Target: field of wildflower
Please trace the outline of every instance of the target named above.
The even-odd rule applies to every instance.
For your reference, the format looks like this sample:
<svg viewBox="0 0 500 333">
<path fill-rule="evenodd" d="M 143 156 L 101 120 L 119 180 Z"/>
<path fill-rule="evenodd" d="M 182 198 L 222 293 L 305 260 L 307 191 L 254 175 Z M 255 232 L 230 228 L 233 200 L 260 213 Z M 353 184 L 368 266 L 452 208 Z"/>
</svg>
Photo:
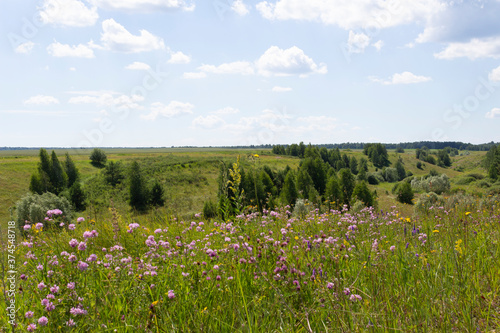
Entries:
<svg viewBox="0 0 500 333">
<path fill-rule="evenodd" d="M 418 332 L 497 332 L 500 328 L 500 208 L 497 203 L 488 207 L 456 208 L 447 211 L 442 207 L 431 207 L 421 216 L 403 216 L 394 208 L 386 212 L 367 208 L 355 213 L 348 210 L 321 212 L 316 209 L 299 218 L 292 215 L 290 207 L 260 213 L 248 212 L 228 221 L 202 219 L 198 214 L 191 220 L 184 221 L 168 216 L 155 219 L 125 219 L 111 208 L 112 218 L 97 222 L 83 217 L 64 223 L 61 210 L 48 210 L 45 222 L 20 226 L 19 243 L 15 252 L 16 264 L 15 324 L 5 315 L 10 298 L 6 293 L 6 267 L 2 265 L 5 302 L 1 302 L 0 331 L 33 332 L 381 332 L 389 331 Z"/>
</svg>

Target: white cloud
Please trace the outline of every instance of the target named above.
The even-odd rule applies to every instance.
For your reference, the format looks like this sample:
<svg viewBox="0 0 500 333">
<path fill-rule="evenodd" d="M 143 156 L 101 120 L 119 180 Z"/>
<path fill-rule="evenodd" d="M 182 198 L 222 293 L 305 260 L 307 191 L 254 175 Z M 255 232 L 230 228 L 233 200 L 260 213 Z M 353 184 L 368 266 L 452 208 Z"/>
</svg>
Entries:
<svg viewBox="0 0 500 333">
<path fill-rule="evenodd" d="M 235 61 L 237 62 L 225 63 L 218 66 L 210 65 L 203 65 L 197 68 L 202 72 L 218 74 L 235 74 L 250 75 L 255 73 L 253 66 L 250 62 L 244 61 Z"/>
<path fill-rule="evenodd" d="M 378 40 L 378 41 L 372 44 L 372 46 L 376 48 L 378 50 L 376 51 L 380 51 L 384 45 L 384 42 L 382 40 Z"/>
<path fill-rule="evenodd" d="M 72 71 L 76 71 L 76 68 L 74 67 L 70 67 L 69 70 Z"/>
<path fill-rule="evenodd" d="M 89 8 L 82 2 L 78 0 L 44 0 L 39 13 L 41 21 L 46 24 L 77 27 L 82 27 L 91 26 L 95 24 L 99 16 L 96 7 Z"/>
<path fill-rule="evenodd" d="M 72 57 L 91 58 L 95 58 L 93 50 L 89 46 L 81 44 L 71 46 L 71 45 L 59 43 L 60 42 L 55 42 L 46 47 L 49 54 L 55 57 Z"/>
<path fill-rule="evenodd" d="M 500 118 L 500 108 L 493 108 L 491 111 L 486 113 L 485 117 L 491 119 L 496 118 Z"/>
<path fill-rule="evenodd" d="M 126 66 L 125 69 L 132 70 L 147 70 L 151 68 L 148 64 L 142 62 L 138 62 L 136 61 Z"/>
<path fill-rule="evenodd" d="M 462 57 L 466 57 L 472 60 L 480 58 L 500 58 L 500 37 L 489 37 L 487 38 L 475 38 L 467 42 L 457 42 L 449 43 L 447 47 L 441 52 L 434 54 L 435 57 L 439 59 L 448 59 L 446 60 Z"/>
<path fill-rule="evenodd" d="M 102 22 L 102 29 L 101 40 L 104 48 L 118 52 L 131 53 L 135 53 L 166 49 L 162 39 L 152 34 L 146 30 L 140 30 L 140 35 L 133 35 L 120 24 L 112 19 L 108 19 Z"/>
<path fill-rule="evenodd" d="M 182 78 L 187 79 L 201 79 L 206 77 L 207 76 L 206 73 L 202 72 L 185 72 L 182 77 Z"/>
<path fill-rule="evenodd" d="M 309 116 L 305 117 L 298 117 L 296 120 L 297 123 L 302 124 L 292 129 L 295 131 L 301 133 L 314 131 L 327 132 L 332 131 L 338 128 L 339 124 L 337 119 L 332 117 L 326 116 Z"/>
<path fill-rule="evenodd" d="M 496 82 L 500 81 L 500 66 L 492 70 L 489 74 L 489 80 L 492 81 Z"/>
<path fill-rule="evenodd" d="M 151 104 L 151 112 L 146 115 L 141 115 L 141 118 L 148 120 L 154 120 L 160 115 L 167 118 L 171 118 L 177 116 L 185 114 L 192 114 L 193 112 L 194 105 L 177 101 L 173 101 L 168 104 L 169 105 L 165 105 L 159 102 Z"/>
<path fill-rule="evenodd" d="M 94 104 L 100 107 L 115 107 L 119 109 L 141 109 L 142 107 L 139 103 L 143 101 L 145 97 L 138 95 L 134 95 L 130 96 L 126 95 L 121 95 L 114 93 L 102 91 L 103 92 L 95 92 L 88 94 L 84 94 L 79 96 L 73 97 L 69 99 L 68 103 L 73 104 Z"/>
<path fill-rule="evenodd" d="M 274 86 L 272 89 L 273 92 L 287 92 L 292 91 L 292 88 L 288 87 Z"/>
<path fill-rule="evenodd" d="M 44 105 L 59 104 L 59 100 L 52 96 L 42 95 L 37 95 L 31 97 L 22 103 L 26 105 Z"/>
<path fill-rule="evenodd" d="M 404 72 L 395 74 L 388 80 L 379 79 L 375 77 L 369 77 L 370 81 L 381 83 L 386 85 L 399 84 L 411 84 L 427 82 L 432 80 L 432 78 L 431 77 L 419 76 L 407 71 Z"/>
<path fill-rule="evenodd" d="M 238 14 L 238 15 L 243 16 L 247 15 L 249 12 L 248 6 L 245 4 L 244 4 L 242 0 L 234 0 L 231 6 L 231 9 Z"/>
<path fill-rule="evenodd" d="M 191 62 L 191 57 L 179 51 L 179 52 L 172 53 L 170 58 L 168 61 L 168 63 L 173 64 L 187 64 Z"/>
<path fill-rule="evenodd" d="M 133 12 L 148 12 L 171 10 L 175 10 L 179 9 L 181 10 L 190 11 L 194 10 L 195 6 L 192 1 L 184 0 L 123 0 L 119 1 L 115 0 L 88 0 L 93 4 L 101 8 L 115 10 L 121 10 Z"/>
<path fill-rule="evenodd" d="M 357 1 L 335 0 L 279 0 L 275 1 L 265 1 L 259 2 L 256 6 L 257 9 L 264 18 L 271 20 L 282 20 L 315 21 L 330 25 L 336 25 L 346 30 L 360 28 L 366 28 L 370 27 L 379 29 L 393 27 L 398 25 L 414 23 L 421 20 L 426 21 L 432 16 L 446 8 L 445 3 L 438 0 L 390 1 L 381 1 L 363 0 Z"/>
<path fill-rule="evenodd" d="M 230 107 L 226 107 L 221 109 L 220 109 L 213 112 L 211 113 L 221 115 L 235 114 L 239 113 L 239 110 L 235 108 Z"/>
<path fill-rule="evenodd" d="M 26 42 L 21 44 L 16 47 L 15 50 L 16 53 L 24 54 L 28 54 L 31 53 L 35 44 L 33 42 L 29 41 Z"/>
<path fill-rule="evenodd" d="M 287 49 L 281 49 L 276 46 L 271 46 L 256 62 L 256 67 L 259 74 L 266 76 L 276 75 L 277 76 L 285 76 L 297 74 L 298 75 L 305 76 L 312 73 L 318 73 L 323 74 L 327 73 L 327 68 L 325 64 L 320 64 L 319 66 L 299 48 L 295 46 Z"/>
<path fill-rule="evenodd" d="M 199 116 L 192 121 L 192 125 L 196 128 L 212 129 L 220 127 L 224 125 L 225 121 L 220 117 L 212 114 L 212 115 L 203 116 Z"/>
<path fill-rule="evenodd" d="M 348 44 L 348 52 L 351 53 L 363 53 L 366 47 L 368 47 L 370 43 L 370 37 L 363 33 L 355 33 L 353 30 L 349 31 Z"/>
<path fill-rule="evenodd" d="M 205 64 L 197 68 L 202 72 L 217 74 L 234 74 L 249 75 L 258 74 L 264 76 L 286 76 L 297 75 L 304 77 L 310 74 L 315 73 L 323 74 L 327 73 L 327 66 L 322 63 L 318 65 L 299 48 L 295 46 L 287 49 L 281 49 L 276 46 L 271 46 L 256 62 L 238 61 L 222 64 L 217 66 Z"/>
</svg>

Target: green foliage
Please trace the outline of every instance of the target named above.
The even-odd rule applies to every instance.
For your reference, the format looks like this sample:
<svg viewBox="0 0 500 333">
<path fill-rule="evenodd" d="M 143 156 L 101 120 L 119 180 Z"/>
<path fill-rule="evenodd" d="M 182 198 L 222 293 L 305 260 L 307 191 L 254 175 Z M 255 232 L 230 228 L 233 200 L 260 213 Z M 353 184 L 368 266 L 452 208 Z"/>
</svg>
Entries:
<svg viewBox="0 0 500 333">
<path fill-rule="evenodd" d="M 343 203 L 343 198 L 342 196 L 343 192 L 338 179 L 334 176 L 333 176 L 331 177 L 330 177 L 327 183 L 325 195 L 330 207 L 332 205 L 337 208 L 341 208 L 341 203 Z"/>
<path fill-rule="evenodd" d="M 210 219 L 215 218 L 218 214 L 218 209 L 217 204 L 210 200 L 206 201 L 205 200 L 203 207 L 203 215 L 205 219 Z"/>
<path fill-rule="evenodd" d="M 38 194 L 40 194 L 44 193 L 44 185 L 41 177 L 39 173 L 35 173 L 31 175 L 29 187 L 30 192 Z"/>
<path fill-rule="evenodd" d="M 46 227 L 50 222 L 44 220 L 48 210 L 59 209 L 63 212 L 61 220 L 67 222 L 72 218 L 73 212 L 71 205 L 66 198 L 57 196 L 52 193 L 48 192 L 41 194 L 28 194 L 16 203 L 16 207 L 17 224 L 22 232 L 26 220 L 32 223 L 44 223 Z"/>
<path fill-rule="evenodd" d="M 398 180 L 400 181 L 407 177 L 406 171 L 401 160 L 398 160 L 396 164 L 395 165 L 395 169 L 397 170 Z"/>
<path fill-rule="evenodd" d="M 148 195 L 147 190 L 143 176 L 142 176 L 140 167 L 137 161 L 133 161 L 130 167 L 129 186 L 129 203 L 132 208 L 137 210 L 142 211 L 146 210 L 148 203 Z"/>
<path fill-rule="evenodd" d="M 451 188 L 449 177 L 445 174 L 438 176 L 431 176 L 427 178 L 421 177 L 423 178 L 416 178 L 411 181 L 411 186 L 415 191 L 433 192 L 439 194 L 450 190 L 450 186 Z"/>
<path fill-rule="evenodd" d="M 380 182 L 378 178 L 375 174 L 371 173 L 369 175 L 368 173 L 367 180 L 370 185 L 378 185 Z"/>
<path fill-rule="evenodd" d="M 154 180 L 151 187 L 150 196 L 150 204 L 155 207 L 160 207 L 165 205 L 165 191 L 163 187 L 158 180 L 154 179 Z"/>
<path fill-rule="evenodd" d="M 368 188 L 366 182 L 358 182 L 355 187 L 353 191 L 353 196 L 357 198 L 359 200 L 363 202 L 366 207 L 372 207 L 376 204 L 374 200 L 373 195 Z"/>
<path fill-rule="evenodd" d="M 448 167 L 452 165 L 451 159 L 450 158 L 446 149 L 443 149 L 438 152 L 438 165 L 442 167 Z"/>
<path fill-rule="evenodd" d="M 71 158 L 68 153 L 65 154 L 64 169 L 67 176 L 67 188 L 71 188 L 75 182 L 79 179 L 79 172 L 76 166 Z"/>
<path fill-rule="evenodd" d="M 399 179 L 398 170 L 395 168 L 386 168 L 384 174 L 384 178 L 387 182 L 392 183 L 397 182 Z"/>
<path fill-rule="evenodd" d="M 309 210 L 307 208 L 306 203 L 304 199 L 298 198 L 294 206 L 293 212 L 293 216 L 297 218 L 304 218 L 309 212 Z"/>
<path fill-rule="evenodd" d="M 396 148 L 395 151 L 397 153 L 403 153 L 406 151 L 401 147 L 400 146 Z"/>
<path fill-rule="evenodd" d="M 305 168 L 300 168 L 297 175 L 297 190 L 298 190 L 301 197 L 306 199 L 309 197 L 309 193 L 310 189 L 314 188 L 314 184 L 312 179 L 311 177 Z"/>
<path fill-rule="evenodd" d="M 412 205 L 413 204 L 414 194 L 412 189 L 411 184 L 406 181 L 398 185 L 397 192 L 397 199 L 399 202 Z"/>
<path fill-rule="evenodd" d="M 66 188 L 68 182 L 68 178 L 61 165 L 54 150 L 52 151 L 51 158 L 51 170 L 49 176 L 50 181 L 52 185 L 53 193 L 58 194 Z"/>
<path fill-rule="evenodd" d="M 353 155 L 351 159 L 350 158 L 350 163 L 349 163 L 351 171 L 354 175 L 357 175 L 358 173 L 358 162 L 357 160 Z"/>
<path fill-rule="evenodd" d="M 297 189 L 295 176 L 293 172 L 294 171 L 289 171 L 286 175 L 284 184 L 283 189 L 281 193 L 281 197 L 284 204 L 287 205 L 294 205 L 298 198 L 298 193 Z"/>
<path fill-rule="evenodd" d="M 350 171 L 349 169 L 342 169 L 339 173 L 340 183 L 342 190 L 343 203 L 347 205 L 348 207 L 350 206 L 350 202 L 355 185 L 355 181 L 354 177 Z"/>
<path fill-rule="evenodd" d="M 384 145 L 383 145 L 379 143 L 374 143 L 376 144 L 367 144 L 365 145 L 363 153 L 369 157 L 375 167 L 380 168 L 382 168 L 390 165 L 390 161 L 389 160 L 387 151 Z"/>
<path fill-rule="evenodd" d="M 76 181 L 69 189 L 69 194 L 70 200 L 72 204 L 76 211 L 84 211 L 86 208 L 86 196 L 80 184 L 80 182 Z"/>
<path fill-rule="evenodd" d="M 489 168 L 488 171 L 488 177 L 492 179 L 493 180 L 497 180 L 497 179 L 499 175 L 498 166 L 492 163 Z"/>
<path fill-rule="evenodd" d="M 118 161 L 119 162 L 110 161 L 105 167 L 103 171 L 104 177 L 107 183 L 114 187 L 122 182 L 122 181 L 125 177 L 122 163 Z"/>
<path fill-rule="evenodd" d="M 107 159 L 107 157 L 105 153 L 102 149 L 96 148 L 94 148 L 89 157 L 93 166 L 101 168 L 102 166 L 103 168 L 106 163 Z"/>
<path fill-rule="evenodd" d="M 417 161 L 416 166 L 418 169 L 422 169 L 422 163 L 419 161 Z"/>
</svg>

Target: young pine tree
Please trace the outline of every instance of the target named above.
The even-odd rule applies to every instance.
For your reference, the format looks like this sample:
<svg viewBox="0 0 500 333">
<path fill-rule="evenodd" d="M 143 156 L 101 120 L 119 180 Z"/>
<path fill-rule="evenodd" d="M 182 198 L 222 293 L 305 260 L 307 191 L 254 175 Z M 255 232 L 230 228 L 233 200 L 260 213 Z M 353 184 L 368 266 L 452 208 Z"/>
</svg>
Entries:
<svg viewBox="0 0 500 333">
<path fill-rule="evenodd" d="M 141 211 L 147 208 L 148 199 L 147 195 L 147 191 L 144 180 L 141 173 L 140 167 L 137 161 L 133 161 L 130 170 L 129 196 L 129 203 L 132 208 Z"/>
</svg>

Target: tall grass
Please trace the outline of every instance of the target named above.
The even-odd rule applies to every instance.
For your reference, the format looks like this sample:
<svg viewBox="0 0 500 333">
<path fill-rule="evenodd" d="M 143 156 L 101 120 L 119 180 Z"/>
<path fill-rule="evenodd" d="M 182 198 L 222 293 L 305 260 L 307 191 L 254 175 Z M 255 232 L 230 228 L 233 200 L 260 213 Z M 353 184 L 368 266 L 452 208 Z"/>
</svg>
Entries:
<svg viewBox="0 0 500 333">
<path fill-rule="evenodd" d="M 328 332 L 374 331 L 485 332 L 500 329 L 500 243 L 500 209 L 496 200 L 492 205 L 481 210 L 466 211 L 458 205 L 454 209 L 433 208 L 425 215 L 416 219 L 400 215 L 396 210 L 384 211 L 365 209 L 358 213 L 333 211 L 323 214 L 313 211 L 302 218 L 293 218 L 289 207 L 261 214 L 248 212 L 231 221 L 204 220 L 198 217 L 183 221 L 167 215 L 141 220 L 122 217 L 114 209 L 110 220 L 75 222 L 75 227 L 43 228 L 31 226 L 16 254 L 18 263 L 17 330 L 25 332 L 29 324 L 36 324 L 36 331 L 47 332 L 85 331 L 150 332 Z M 0 316 L 0 325 L 4 331 L 12 330 L 4 316 Z M 49 320 L 45 327 L 37 322 L 43 315 Z M 1 302 L 0 310 L 5 311 L 5 303 Z"/>
</svg>

